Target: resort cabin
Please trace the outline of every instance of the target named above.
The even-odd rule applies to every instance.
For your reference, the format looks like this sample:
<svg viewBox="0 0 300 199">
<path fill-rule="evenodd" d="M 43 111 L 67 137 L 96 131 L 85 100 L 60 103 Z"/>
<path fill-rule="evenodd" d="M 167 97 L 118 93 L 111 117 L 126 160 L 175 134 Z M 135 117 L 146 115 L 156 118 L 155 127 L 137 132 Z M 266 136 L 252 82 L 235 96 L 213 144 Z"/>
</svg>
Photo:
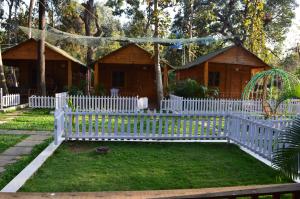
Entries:
<svg viewBox="0 0 300 199">
<path fill-rule="evenodd" d="M 7 74 L 7 84 L 10 92 L 20 93 L 24 97 L 36 94 L 38 72 L 37 53 L 38 42 L 33 39 L 29 39 L 7 50 L 2 53 L 3 64 L 14 72 Z M 81 79 L 85 79 L 86 68 L 85 65 L 61 49 L 46 42 L 45 47 L 45 74 L 47 95 L 52 95 L 74 85 L 79 86 Z"/>
<path fill-rule="evenodd" d="M 259 72 L 271 68 L 263 61 L 244 47 L 240 45 L 234 45 L 216 51 L 205 55 L 198 58 L 192 62 L 187 64 L 181 68 L 176 71 L 176 80 L 183 80 L 189 78 L 193 79 L 206 86 L 210 88 L 215 88 L 219 89 L 219 98 L 240 98 L 244 88 L 253 75 Z"/>
<path fill-rule="evenodd" d="M 97 86 L 101 86 L 105 88 L 107 94 L 110 94 L 111 89 L 114 89 L 118 91 L 118 96 L 130 96 L 149 97 L 149 103 L 155 104 L 157 95 L 156 92 L 156 87 L 155 66 L 154 57 L 151 53 L 139 46 L 135 44 L 129 44 L 114 51 L 96 61 L 94 68 L 94 86 L 97 90 Z M 163 85 L 164 88 L 167 88 L 168 78 L 168 71 L 170 67 L 165 61 L 161 61 L 161 65 Z"/>
</svg>

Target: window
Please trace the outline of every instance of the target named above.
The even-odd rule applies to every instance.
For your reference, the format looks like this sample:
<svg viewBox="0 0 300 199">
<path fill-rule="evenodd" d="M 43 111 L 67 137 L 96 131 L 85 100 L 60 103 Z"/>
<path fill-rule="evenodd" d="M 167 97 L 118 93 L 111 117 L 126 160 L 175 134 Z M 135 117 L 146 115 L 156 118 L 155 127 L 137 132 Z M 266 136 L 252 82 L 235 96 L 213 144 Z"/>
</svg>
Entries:
<svg viewBox="0 0 300 199">
<path fill-rule="evenodd" d="M 125 85 L 125 73 L 121 71 L 114 71 L 112 74 L 112 87 L 121 88 L 119 87 L 124 87 Z"/>
<path fill-rule="evenodd" d="M 209 72 L 209 86 L 216 87 L 218 87 L 220 83 L 220 72 Z"/>
</svg>

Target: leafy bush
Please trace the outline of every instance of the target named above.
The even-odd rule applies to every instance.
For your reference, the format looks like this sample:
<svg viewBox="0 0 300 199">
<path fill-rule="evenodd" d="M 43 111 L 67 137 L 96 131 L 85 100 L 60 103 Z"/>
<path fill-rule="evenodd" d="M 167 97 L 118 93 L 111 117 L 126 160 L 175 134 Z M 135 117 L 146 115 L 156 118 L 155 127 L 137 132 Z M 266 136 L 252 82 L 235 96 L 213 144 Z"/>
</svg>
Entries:
<svg viewBox="0 0 300 199">
<path fill-rule="evenodd" d="M 80 87 L 74 86 L 70 86 L 72 87 L 68 90 L 68 94 L 71 95 L 84 95 L 84 91 L 79 88 Z"/>
<path fill-rule="evenodd" d="M 185 79 L 187 80 L 178 81 L 170 87 L 171 94 L 172 93 L 178 96 L 189 98 L 210 98 L 217 97 L 219 93 L 220 92 L 216 89 L 210 89 L 200 84 L 195 80 L 191 79 Z"/>
<path fill-rule="evenodd" d="M 106 90 L 104 86 L 100 84 L 96 87 L 95 91 L 97 96 L 98 95 L 101 96 L 105 96 L 106 94 Z"/>
<path fill-rule="evenodd" d="M 276 167 L 284 174 L 288 177 L 294 179 L 296 179 L 300 177 L 299 167 L 300 147 L 300 117 L 298 117 L 294 119 L 293 123 L 289 126 L 281 133 L 280 133 L 278 138 L 277 145 L 281 145 L 286 147 L 280 147 L 276 149 L 272 160 L 272 164 Z"/>
</svg>

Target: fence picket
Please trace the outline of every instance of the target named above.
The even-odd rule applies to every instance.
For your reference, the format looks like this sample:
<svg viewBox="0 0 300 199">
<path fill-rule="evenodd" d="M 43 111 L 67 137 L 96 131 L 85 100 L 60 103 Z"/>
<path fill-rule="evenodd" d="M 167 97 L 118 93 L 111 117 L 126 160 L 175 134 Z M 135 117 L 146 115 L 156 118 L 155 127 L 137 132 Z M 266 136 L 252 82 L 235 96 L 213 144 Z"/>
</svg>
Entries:
<svg viewBox="0 0 300 199">
<path fill-rule="evenodd" d="M 167 112 L 181 113 L 183 114 L 187 113 L 210 112 L 220 112 L 218 113 L 224 112 L 235 113 L 239 112 L 244 113 L 242 112 L 263 113 L 262 106 L 262 100 L 254 100 L 222 99 L 202 99 L 184 98 L 172 95 L 170 95 L 170 99 L 163 99 L 160 104 L 160 109 Z M 287 103 L 280 104 L 279 111 L 283 113 L 287 113 L 300 114 L 300 100 L 296 100 L 292 99 Z M 272 107 L 274 107 L 275 101 L 269 101 Z"/>
</svg>

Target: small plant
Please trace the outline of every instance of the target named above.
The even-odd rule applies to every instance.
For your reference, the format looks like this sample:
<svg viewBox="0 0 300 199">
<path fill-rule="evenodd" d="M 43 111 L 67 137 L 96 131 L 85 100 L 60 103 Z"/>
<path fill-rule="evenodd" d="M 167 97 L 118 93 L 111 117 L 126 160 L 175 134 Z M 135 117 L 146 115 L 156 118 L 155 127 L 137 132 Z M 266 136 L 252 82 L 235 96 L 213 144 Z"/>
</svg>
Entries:
<svg viewBox="0 0 300 199">
<path fill-rule="evenodd" d="M 68 106 L 72 111 L 73 112 L 77 111 L 76 110 L 76 108 L 74 104 L 73 104 L 71 99 L 70 99 L 68 100 L 67 101 Z M 72 114 L 72 125 L 76 124 L 75 123 L 75 116 L 76 115 Z"/>
<path fill-rule="evenodd" d="M 96 87 L 95 91 L 97 96 L 98 95 L 101 96 L 105 96 L 106 95 L 106 91 L 105 87 L 101 84 L 100 84 Z"/>
<path fill-rule="evenodd" d="M 170 88 L 171 93 L 173 93 L 178 96 L 186 97 L 187 98 L 213 98 L 218 96 L 220 94 L 219 93 L 218 89 L 208 88 L 205 86 L 200 84 L 195 80 L 191 79 L 187 79 L 185 80 L 179 81 L 172 85 Z"/>
<path fill-rule="evenodd" d="M 83 95 L 84 93 L 85 92 L 78 87 L 76 86 L 71 86 L 69 90 L 68 89 L 68 94 L 71 95 Z"/>
<path fill-rule="evenodd" d="M 282 171 L 282 173 L 291 178 L 295 179 L 300 177 L 300 117 L 297 117 L 293 122 L 293 124 L 286 129 L 280 135 L 278 139 L 278 144 L 280 144 L 286 147 L 281 147 L 275 151 L 274 157 L 273 158 L 272 163 Z"/>
</svg>

